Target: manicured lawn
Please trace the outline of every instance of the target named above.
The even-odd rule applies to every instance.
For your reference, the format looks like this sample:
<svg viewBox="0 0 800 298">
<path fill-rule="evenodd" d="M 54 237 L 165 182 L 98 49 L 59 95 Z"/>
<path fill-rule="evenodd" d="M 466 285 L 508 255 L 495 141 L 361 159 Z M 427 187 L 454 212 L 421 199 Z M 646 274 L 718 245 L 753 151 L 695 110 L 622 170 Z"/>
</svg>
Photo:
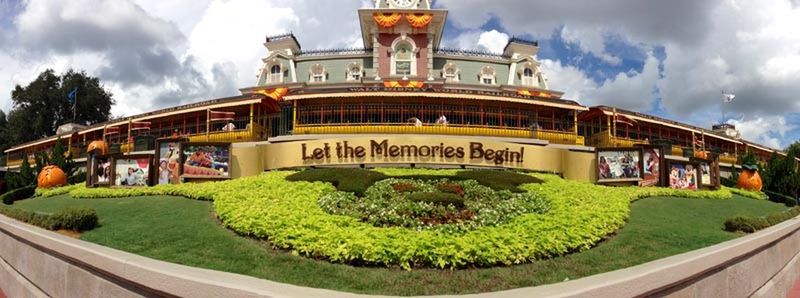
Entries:
<svg viewBox="0 0 800 298">
<path fill-rule="evenodd" d="M 629 221 L 617 235 L 590 250 L 562 257 L 516 266 L 461 270 L 418 269 L 407 271 L 396 268 L 359 268 L 293 256 L 287 253 L 273 250 L 265 243 L 240 237 L 218 225 L 212 213 L 211 203 L 175 197 L 143 197 L 116 199 L 73 199 L 67 196 L 58 196 L 53 198 L 24 200 L 14 203 L 14 207 L 51 212 L 70 205 L 88 206 L 97 209 L 101 226 L 82 235 L 84 240 L 154 258 L 176 263 L 249 275 L 276 281 L 305 286 L 371 294 L 416 295 L 470 293 L 493 291 L 558 282 L 627 267 L 722 242 L 739 236 L 722 230 L 724 220 L 731 215 L 759 216 L 786 209 L 783 205 L 736 196 L 729 200 L 718 200 L 663 198 L 648 198 L 632 203 Z"/>
</svg>

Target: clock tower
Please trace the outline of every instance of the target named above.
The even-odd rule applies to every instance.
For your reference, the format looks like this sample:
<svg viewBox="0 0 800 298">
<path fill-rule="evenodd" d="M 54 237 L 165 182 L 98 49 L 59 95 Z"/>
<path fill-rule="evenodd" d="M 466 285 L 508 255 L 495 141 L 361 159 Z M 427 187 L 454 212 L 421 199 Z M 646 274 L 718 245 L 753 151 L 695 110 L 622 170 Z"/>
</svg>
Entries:
<svg viewBox="0 0 800 298">
<path fill-rule="evenodd" d="M 431 8 L 432 0 L 374 0 L 374 7 L 359 10 L 359 17 L 361 25 L 364 47 L 373 50 L 373 56 L 374 74 L 365 74 L 377 80 L 426 80 L 433 79 L 433 51 L 439 47 L 447 14 L 446 10 Z"/>
</svg>

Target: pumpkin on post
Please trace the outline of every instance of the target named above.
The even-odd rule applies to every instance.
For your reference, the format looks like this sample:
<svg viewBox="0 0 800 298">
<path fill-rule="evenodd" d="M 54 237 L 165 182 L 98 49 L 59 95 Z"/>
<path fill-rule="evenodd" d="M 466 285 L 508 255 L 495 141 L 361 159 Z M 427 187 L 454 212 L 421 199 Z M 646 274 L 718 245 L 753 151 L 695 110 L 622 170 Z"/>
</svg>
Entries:
<svg viewBox="0 0 800 298">
<path fill-rule="evenodd" d="M 87 153 L 91 153 L 96 151 L 97 156 L 98 155 L 104 155 L 108 154 L 108 146 L 105 141 L 99 140 L 97 140 L 90 143 L 87 148 Z"/>
<path fill-rule="evenodd" d="M 758 172 L 758 168 L 756 165 L 748 164 L 743 166 L 743 170 L 739 177 L 737 184 L 738 188 L 744 189 L 752 191 L 762 191 L 762 180 Z"/>
<path fill-rule="evenodd" d="M 62 186 L 67 184 L 67 178 L 65 173 L 58 166 L 50 165 L 43 168 L 39 174 L 37 180 L 37 186 L 40 188 L 50 188 Z"/>
</svg>

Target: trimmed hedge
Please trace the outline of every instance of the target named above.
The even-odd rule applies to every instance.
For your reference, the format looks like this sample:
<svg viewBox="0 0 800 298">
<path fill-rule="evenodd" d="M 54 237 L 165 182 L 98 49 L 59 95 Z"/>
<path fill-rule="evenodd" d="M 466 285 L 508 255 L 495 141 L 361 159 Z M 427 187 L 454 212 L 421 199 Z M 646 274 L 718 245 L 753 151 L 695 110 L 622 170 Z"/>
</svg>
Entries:
<svg viewBox="0 0 800 298">
<path fill-rule="evenodd" d="M 35 193 L 36 186 L 29 186 L 27 187 L 19 188 L 8 192 L 0 196 L 0 200 L 2 200 L 3 204 L 9 205 L 13 204 L 13 202 L 33 197 Z"/>
<path fill-rule="evenodd" d="M 352 168 L 326 168 L 324 169 L 308 169 L 288 176 L 285 180 L 292 181 L 328 182 L 341 191 L 348 192 L 352 192 L 359 196 L 363 196 L 367 188 L 376 182 L 382 180 L 390 178 L 381 173 L 364 169 Z"/>
<path fill-rule="evenodd" d="M 65 208 L 53 214 L 36 212 L 22 209 L 0 206 L 0 213 L 17 220 L 50 230 L 56 230 L 63 229 L 77 231 L 85 231 L 90 230 L 96 227 L 98 223 L 98 217 L 95 210 L 91 208 L 74 206 Z"/>
<path fill-rule="evenodd" d="M 413 169 L 400 169 L 382 168 L 371 170 L 352 168 L 325 168 L 323 169 L 307 169 L 288 176 L 286 180 L 295 182 L 299 181 L 316 182 L 328 182 L 341 191 L 354 193 L 359 196 L 363 196 L 365 191 L 376 182 L 393 177 L 401 177 L 410 179 L 433 180 L 445 178 L 456 181 L 465 180 L 476 180 L 482 185 L 489 187 L 495 190 L 508 190 L 514 192 L 524 192 L 518 185 L 530 183 L 542 183 L 542 181 L 532 176 L 511 171 L 495 170 L 451 170 Z"/>
<path fill-rule="evenodd" d="M 742 231 L 740 232 L 751 233 L 764 229 L 800 215 L 800 207 L 795 207 L 785 211 L 773 213 L 763 217 L 754 217 L 738 216 L 727 219 L 724 225 L 726 231 L 733 232 Z"/>
<path fill-rule="evenodd" d="M 435 230 L 420 230 L 398 227 L 377 227 L 346 215 L 332 215 L 323 210 L 318 201 L 322 195 L 336 191 L 331 183 L 298 181 L 287 181 L 288 177 L 298 172 L 274 171 L 258 176 L 213 183 L 170 185 L 164 185 L 148 188 L 111 189 L 103 188 L 88 189 L 79 187 L 69 193 L 74 198 L 98 198 L 153 195 L 178 195 L 198 199 L 214 200 L 214 208 L 223 225 L 238 233 L 268 240 L 275 247 L 291 250 L 293 254 L 343 263 L 392 266 L 396 265 L 406 269 L 423 266 L 450 268 L 517 264 L 589 249 L 609 234 L 622 227 L 628 218 L 630 202 L 646 197 L 659 196 L 711 199 L 727 199 L 731 197 L 731 190 L 705 191 L 674 190 L 665 188 L 609 187 L 562 179 L 554 175 L 540 174 L 527 174 L 543 182 L 520 185 L 520 189 L 546 198 L 550 203 L 550 209 L 544 214 L 523 214 L 503 224 L 482 227 L 463 233 L 456 234 Z M 380 169 L 379 172 L 389 176 L 453 176 L 462 170 Z"/>
<path fill-rule="evenodd" d="M 36 188 L 35 193 L 35 197 L 40 197 L 47 198 L 56 196 L 66 194 L 72 191 L 86 186 L 83 184 L 73 184 L 70 185 L 59 187 L 47 189 L 48 188 Z"/>
<path fill-rule="evenodd" d="M 764 193 L 756 191 L 751 191 L 737 188 L 733 187 L 729 188 L 730 187 L 722 187 L 727 189 L 734 194 L 748 198 L 752 199 L 761 200 L 767 200 L 768 196 Z"/>
<path fill-rule="evenodd" d="M 766 191 L 765 192 L 771 202 L 780 203 L 785 205 L 788 207 L 792 207 L 797 206 L 797 202 L 795 198 L 774 192 Z"/>
</svg>

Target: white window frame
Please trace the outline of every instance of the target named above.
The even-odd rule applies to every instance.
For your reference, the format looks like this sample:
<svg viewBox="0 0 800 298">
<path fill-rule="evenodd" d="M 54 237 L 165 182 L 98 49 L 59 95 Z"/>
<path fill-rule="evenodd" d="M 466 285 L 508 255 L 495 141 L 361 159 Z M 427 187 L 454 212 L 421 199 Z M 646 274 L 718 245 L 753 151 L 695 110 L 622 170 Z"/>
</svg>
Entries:
<svg viewBox="0 0 800 298">
<path fill-rule="evenodd" d="M 522 76 L 522 85 L 527 86 L 534 86 L 536 81 L 535 79 L 537 76 L 536 77 L 536 72 L 530 67 L 526 67 L 523 69 Z"/>
<path fill-rule="evenodd" d="M 418 51 L 418 49 L 413 39 L 409 38 L 404 34 L 399 37 L 393 41 L 390 51 L 391 57 L 391 61 L 390 71 L 391 75 L 396 76 L 417 76 L 417 59 L 416 55 Z M 396 51 L 398 47 L 404 43 L 409 44 L 411 48 L 410 59 L 410 74 L 397 74 L 397 55 Z M 400 62 L 406 62 L 405 60 Z"/>
<path fill-rule="evenodd" d="M 309 70 L 309 82 L 312 83 L 323 83 L 327 81 L 327 77 L 326 73 L 325 68 L 323 65 L 319 64 L 313 64 Z"/>
<path fill-rule="evenodd" d="M 283 82 L 283 73 L 284 71 L 282 65 L 279 63 L 273 63 L 268 65 L 267 70 L 266 68 L 267 78 L 266 83 L 269 84 L 278 84 Z M 274 71 L 276 68 L 278 71 L 276 74 Z"/>
<path fill-rule="evenodd" d="M 460 80 L 460 69 L 453 63 L 446 63 L 442 70 L 442 76 L 445 80 L 445 82 L 452 83 L 459 82 Z M 448 74 L 448 70 L 452 70 L 452 74 Z"/>
<path fill-rule="evenodd" d="M 494 68 L 490 66 L 486 66 L 481 69 L 481 71 L 479 75 L 480 84 L 489 85 L 496 85 L 496 72 Z M 487 81 L 491 82 L 492 83 L 488 83 Z"/>
<path fill-rule="evenodd" d="M 359 63 L 356 62 L 348 64 L 348 66 L 346 72 L 347 81 L 360 81 L 363 77 L 363 66 Z M 355 77 L 355 69 L 359 69 L 357 73 L 358 77 Z"/>
</svg>

